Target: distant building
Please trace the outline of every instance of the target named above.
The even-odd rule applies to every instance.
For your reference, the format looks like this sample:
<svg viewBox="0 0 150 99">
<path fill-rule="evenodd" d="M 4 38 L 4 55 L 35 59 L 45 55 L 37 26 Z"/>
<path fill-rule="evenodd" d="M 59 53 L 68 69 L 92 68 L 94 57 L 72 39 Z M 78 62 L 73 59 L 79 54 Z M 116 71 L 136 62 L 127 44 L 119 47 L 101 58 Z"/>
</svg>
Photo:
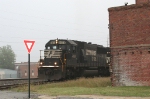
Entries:
<svg viewBox="0 0 150 99">
<path fill-rule="evenodd" d="M 19 63 L 15 63 L 16 71 L 17 69 L 17 74 L 18 78 L 28 78 L 28 62 L 23 62 Z M 37 78 L 38 76 L 38 62 L 30 62 L 30 78 Z"/>
<path fill-rule="evenodd" d="M 4 69 L 0 69 L 0 79 L 14 78 L 17 78 L 17 71 L 16 70 Z"/>
</svg>

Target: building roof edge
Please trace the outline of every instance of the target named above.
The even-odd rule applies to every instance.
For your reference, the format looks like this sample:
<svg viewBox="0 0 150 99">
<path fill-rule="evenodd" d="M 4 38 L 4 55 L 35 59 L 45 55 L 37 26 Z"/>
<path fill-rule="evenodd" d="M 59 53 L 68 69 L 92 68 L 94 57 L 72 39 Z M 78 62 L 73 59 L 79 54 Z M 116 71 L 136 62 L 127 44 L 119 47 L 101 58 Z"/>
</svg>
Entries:
<svg viewBox="0 0 150 99">
<path fill-rule="evenodd" d="M 111 7 L 109 8 L 108 9 L 109 12 L 114 11 L 127 10 L 131 9 L 135 9 L 145 7 L 150 7 L 150 3 L 145 3 L 141 4 L 135 4 L 124 6 Z"/>
</svg>

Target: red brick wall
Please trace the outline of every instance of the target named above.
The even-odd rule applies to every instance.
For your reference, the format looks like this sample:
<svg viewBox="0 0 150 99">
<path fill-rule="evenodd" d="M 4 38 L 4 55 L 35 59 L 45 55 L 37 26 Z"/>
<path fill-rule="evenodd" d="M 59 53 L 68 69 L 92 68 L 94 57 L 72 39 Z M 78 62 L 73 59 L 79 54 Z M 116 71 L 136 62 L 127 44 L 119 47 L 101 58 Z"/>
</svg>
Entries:
<svg viewBox="0 0 150 99">
<path fill-rule="evenodd" d="M 146 85 L 150 86 L 150 52 L 149 54 L 150 48 L 150 9 L 150 4 L 143 4 L 141 5 L 133 5 L 118 7 L 109 8 L 109 20 L 110 38 L 111 56 L 112 82 L 113 86 L 127 86 Z"/>
<path fill-rule="evenodd" d="M 136 0 L 136 4 L 146 3 L 150 2 L 150 0 Z"/>
<path fill-rule="evenodd" d="M 18 71 L 17 69 L 18 73 L 18 77 L 21 78 L 28 78 L 28 63 L 26 62 L 22 63 L 17 63 L 16 66 L 18 66 Z M 34 62 L 36 63 L 30 63 L 30 78 L 37 78 L 38 76 L 38 63 Z"/>
<path fill-rule="evenodd" d="M 115 8 L 109 9 L 109 15 L 111 34 L 111 46 L 118 46 L 129 45 L 146 44 L 150 44 L 150 40 L 149 36 L 150 32 L 150 9 L 150 4 L 147 5 L 139 6 L 134 5 L 125 7 Z"/>
</svg>

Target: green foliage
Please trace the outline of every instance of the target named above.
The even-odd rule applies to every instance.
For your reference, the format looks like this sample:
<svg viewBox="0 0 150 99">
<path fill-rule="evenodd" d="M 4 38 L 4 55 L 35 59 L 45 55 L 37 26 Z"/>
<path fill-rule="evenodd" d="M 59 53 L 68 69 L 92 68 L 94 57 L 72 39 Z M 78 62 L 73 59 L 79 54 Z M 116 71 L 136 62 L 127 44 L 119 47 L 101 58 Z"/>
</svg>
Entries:
<svg viewBox="0 0 150 99">
<path fill-rule="evenodd" d="M 64 82 L 56 83 L 52 83 L 47 85 L 47 87 L 54 88 L 59 87 L 57 88 L 64 87 L 84 87 L 88 88 L 86 87 L 91 88 L 104 87 L 111 86 L 110 78 L 108 77 L 101 78 L 97 77 L 95 78 L 85 78 L 87 79 L 83 78 L 82 78 L 74 80 L 69 80 Z"/>
<path fill-rule="evenodd" d="M 4 46 L 0 47 L 0 68 L 10 69 L 14 69 L 15 62 L 16 58 L 15 54 L 12 49 L 10 45 L 6 45 L 8 46 Z"/>
</svg>

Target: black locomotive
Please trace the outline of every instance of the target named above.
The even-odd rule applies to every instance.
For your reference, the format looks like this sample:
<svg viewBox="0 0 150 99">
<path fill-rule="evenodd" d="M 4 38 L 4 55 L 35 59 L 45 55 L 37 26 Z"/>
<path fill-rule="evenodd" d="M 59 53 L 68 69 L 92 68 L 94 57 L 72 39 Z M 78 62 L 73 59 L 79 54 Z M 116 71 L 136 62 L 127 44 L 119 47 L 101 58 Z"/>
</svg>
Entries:
<svg viewBox="0 0 150 99">
<path fill-rule="evenodd" d="M 41 59 L 40 57 L 38 72 L 38 78 L 52 81 L 50 80 L 56 80 L 67 79 L 71 78 L 85 76 L 83 77 L 96 76 L 108 76 L 110 75 L 109 70 L 110 51 L 111 50 L 107 47 L 103 47 L 102 45 L 98 45 L 80 41 L 64 39 L 53 39 L 55 40 L 50 40 L 50 41 L 46 43 L 44 51 L 44 59 Z"/>
</svg>

